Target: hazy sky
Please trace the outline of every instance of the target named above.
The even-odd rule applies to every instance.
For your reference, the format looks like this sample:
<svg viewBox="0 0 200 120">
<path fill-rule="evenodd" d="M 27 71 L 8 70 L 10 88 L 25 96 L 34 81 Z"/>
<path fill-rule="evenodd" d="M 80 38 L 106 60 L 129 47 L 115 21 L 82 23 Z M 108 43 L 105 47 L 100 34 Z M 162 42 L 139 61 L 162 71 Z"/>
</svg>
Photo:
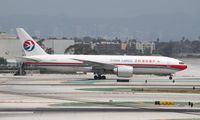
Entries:
<svg viewBox="0 0 200 120">
<path fill-rule="evenodd" d="M 200 15 L 200 0 L 0 0 L 0 16 L 17 15 L 25 14 L 28 15 L 44 15 L 59 16 L 63 15 L 71 17 L 133 17 L 135 16 L 162 13 L 185 13 L 191 15 Z"/>
<path fill-rule="evenodd" d="M 195 39 L 200 35 L 200 0 L 0 0 L 0 31 L 11 32 L 17 27 L 23 27 L 27 29 L 30 33 L 34 33 L 36 31 L 42 35 L 49 36 L 80 36 L 92 36 L 96 37 L 103 36 L 114 37 L 112 38 L 119 37 L 130 38 L 129 36 L 138 38 L 143 39 L 154 39 L 158 37 L 158 36 L 164 40 L 178 39 L 184 36 Z"/>
</svg>

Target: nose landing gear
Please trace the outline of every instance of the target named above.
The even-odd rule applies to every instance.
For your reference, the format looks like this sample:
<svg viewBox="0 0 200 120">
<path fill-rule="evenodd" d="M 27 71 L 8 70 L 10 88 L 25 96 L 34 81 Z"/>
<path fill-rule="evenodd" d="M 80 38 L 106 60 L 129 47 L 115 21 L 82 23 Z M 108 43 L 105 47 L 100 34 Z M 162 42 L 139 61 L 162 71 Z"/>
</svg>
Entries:
<svg viewBox="0 0 200 120">
<path fill-rule="evenodd" d="M 173 75 L 170 75 L 169 78 L 170 81 L 171 79 L 174 84 L 175 82 L 174 78 L 173 80 Z"/>
<path fill-rule="evenodd" d="M 173 79 L 173 75 L 170 75 L 169 78 L 171 81 Z"/>
</svg>

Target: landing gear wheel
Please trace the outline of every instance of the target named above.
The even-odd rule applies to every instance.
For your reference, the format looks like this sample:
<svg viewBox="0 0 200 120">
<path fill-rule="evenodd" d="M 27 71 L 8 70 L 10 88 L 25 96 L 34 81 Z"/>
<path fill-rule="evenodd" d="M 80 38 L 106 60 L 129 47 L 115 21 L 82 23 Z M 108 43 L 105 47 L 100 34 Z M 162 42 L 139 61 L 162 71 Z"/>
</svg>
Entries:
<svg viewBox="0 0 200 120">
<path fill-rule="evenodd" d="M 106 79 L 106 76 L 96 75 L 95 74 L 94 79 L 97 80 L 102 79 Z"/>
<path fill-rule="evenodd" d="M 96 81 L 98 78 L 98 76 L 95 75 L 94 78 Z"/>
<path fill-rule="evenodd" d="M 172 80 L 173 78 L 172 74 L 171 76 L 170 74 L 169 79 Z"/>
<path fill-rule="evenodd" d="M 106 78 L 106 76 L 101 76 L 101 78 L 105 80 Z"/>
</svg>

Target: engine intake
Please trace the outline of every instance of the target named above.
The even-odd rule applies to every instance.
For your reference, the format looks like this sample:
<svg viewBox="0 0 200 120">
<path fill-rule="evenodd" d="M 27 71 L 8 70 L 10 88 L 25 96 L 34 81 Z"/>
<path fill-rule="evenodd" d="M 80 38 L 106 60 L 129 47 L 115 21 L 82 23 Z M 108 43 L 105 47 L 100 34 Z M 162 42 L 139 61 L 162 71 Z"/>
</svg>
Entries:
<svg viewBox="0 0 200 120">
<path fill-rule="evenodd" d="M 114 73 L 119 77 L 132 77 L 133 75 L 133 67 L 129 66 L 119 66 L 115 68 L 114 69 Z"/>
</svg>

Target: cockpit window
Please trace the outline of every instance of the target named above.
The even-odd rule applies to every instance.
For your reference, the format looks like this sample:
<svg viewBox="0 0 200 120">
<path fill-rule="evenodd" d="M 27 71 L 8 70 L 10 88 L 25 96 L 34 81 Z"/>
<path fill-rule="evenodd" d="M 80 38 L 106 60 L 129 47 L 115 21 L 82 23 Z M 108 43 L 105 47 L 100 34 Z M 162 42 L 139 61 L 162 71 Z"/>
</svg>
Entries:
<svg viewBox="0 0 200 120">
<path fill-rule="evenodd" d="M 179 64 L 185 64 L 183 62 L 179 62 Z"/>
</svg>

